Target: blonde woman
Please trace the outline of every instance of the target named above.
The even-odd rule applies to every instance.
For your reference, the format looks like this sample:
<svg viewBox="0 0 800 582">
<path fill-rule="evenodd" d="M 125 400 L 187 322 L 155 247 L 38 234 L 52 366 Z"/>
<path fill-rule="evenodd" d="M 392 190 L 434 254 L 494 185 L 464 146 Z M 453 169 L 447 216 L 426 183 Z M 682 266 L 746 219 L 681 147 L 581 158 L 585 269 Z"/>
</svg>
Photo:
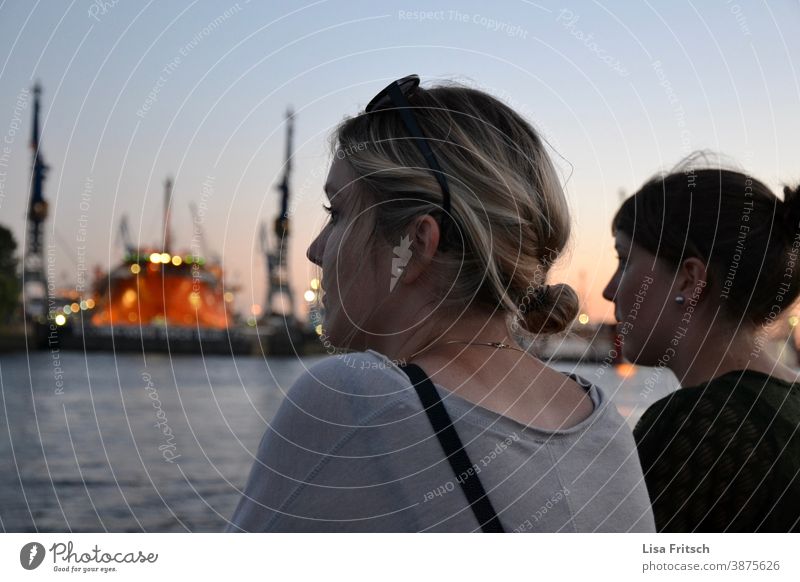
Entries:
<svg viewBox="0 0 800 582">
<path fill-rule="evenodd" d="M 295 382 L 262 440 L 247 486 L 227 530 L 232 531 L 654 531 L 653 519 L 631 431 L 598 386 L 554 370 L 520 348 L 514 336 L 556 332 L 568 326 L 577 312 L 577 295 L 566 285 L 546 286 L 546 274 L 569 240 L 570 218 L 563 190 L 538 133 L 514 111 L 482 91 L 456 86 L 421 88 L 415 75 L 393 82 L 373 99 L 362 114 L 345 120 L 335 132 L 333 160 L 325 187 L 331 219 L 308 249 L 307 258 L 322 269 L 325 340 L 350 353 L 332 356 L 314 365 Z"/>
</svg>

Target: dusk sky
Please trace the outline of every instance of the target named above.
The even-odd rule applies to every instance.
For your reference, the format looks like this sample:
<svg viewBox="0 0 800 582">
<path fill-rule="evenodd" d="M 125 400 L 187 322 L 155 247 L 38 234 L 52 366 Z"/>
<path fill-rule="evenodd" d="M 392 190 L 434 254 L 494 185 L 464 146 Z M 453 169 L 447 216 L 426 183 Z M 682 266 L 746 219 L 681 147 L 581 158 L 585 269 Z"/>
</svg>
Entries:
<svg viewBox="0 0 800 582">
<path fill-rule="evenodd" d="M 148 246 L 160 239 L 163 183 L 168 174 L 175 179 L 172 220 L 176 248 L 188 248 L 193 231 L 189 202 L 200 204 L 206 182 L 204 227 L 211 247 L 222 256 L 229 282 L 243 286 L 236 304 L 241 310 L 264 300 L 264 262 L 257 243 L 260 222 L 275 218 L 284 152 L 284 111 L 291 104 L 296 111 L 292 230 L 290 265 L 299 303 L 313 270 L 305 257 L 306 247 L 325 222 L 323 185 L 329 162 L 328 135 L 343 116 L 355 114 L 389 81 L 416 72 L 427 85 L 444 78 L 483 88 L 518 110 L 544 134 L 558 164 L 574 216 L 573 246 L 550 282 L 567 280 L 582 294 L 592 318 L 612 320 L 611 305 L 599 296 L 616 264 L 609 223 L 620 201 L 620 190 L 630 193 L 656 171 L 668 169 L 693 150 L 708 149 L 724 155 L 777 190 L 800 179 L 800 2 L 701 2 L 396 2 L 155 2 L 113 1 L 33 2 L 14 0 L 0 3 L 0 134 L 8 153 L 0 164 L 0 223 L 11 228 L 21 245 L 28 194 L 32 85 L 37 79 L 43 87 L 41 152 L 50 169 L 44 190 L 51 207 L 45 237 L 59 245 L 56 271 L 61 285 L 75 285 L 80 215 L 87 215 L 88 264 L 106 269 L 120 261 L 123 251 L 117 235 L 121 215 L 127 214 L 134 240 Z"/>
</svg>

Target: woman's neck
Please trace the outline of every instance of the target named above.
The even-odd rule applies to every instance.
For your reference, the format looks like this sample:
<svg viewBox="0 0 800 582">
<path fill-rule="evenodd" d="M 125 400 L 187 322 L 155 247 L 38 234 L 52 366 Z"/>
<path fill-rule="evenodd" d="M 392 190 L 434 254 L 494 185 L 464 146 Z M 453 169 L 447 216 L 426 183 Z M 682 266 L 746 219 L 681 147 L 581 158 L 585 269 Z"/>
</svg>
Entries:
<svg viewBox="0 0 800 582">
<path fill-rule="evenodd" d="M 480 313 L 461 315 L 456 322 L 434 322 L 419 327 L 403 336 L 389 336 L 369 347 L 394 359 L 409 362 L 417 356 L 433 353 L 448 348 L 464 348 L 463 344 L 446 344 L 445 342 L 457 340 L 467 342 L 497 342 L 502 341 L 517 346 L 511 337 L 503 314 L 488 315 Z"/>
<path fill-rule="evenodd" d="M 756 345 L 756 334 L 749 331 L 745 332 L 721 329 L 715 332 L 710 332 L 697 337 L 695 342 L 687 342 L 670 363 L 670 367 L 682 386 L 696 386 L 728 372 L 738 370 L 751 370 L 761 372 L 784 380 L 793 381 L 796 377 L 795 372 L 775 359 L 772 355 L 767 353 Z"/>
</svg>

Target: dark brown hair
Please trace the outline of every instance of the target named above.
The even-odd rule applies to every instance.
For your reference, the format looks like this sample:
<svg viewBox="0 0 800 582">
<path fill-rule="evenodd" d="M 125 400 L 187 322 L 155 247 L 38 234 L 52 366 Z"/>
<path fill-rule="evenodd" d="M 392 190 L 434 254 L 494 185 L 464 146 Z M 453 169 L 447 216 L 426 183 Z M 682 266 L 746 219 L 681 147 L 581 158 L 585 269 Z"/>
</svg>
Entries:
<svg viewBox="0 0 800 582">
<path fill-rule="evenodd" d="M 705 263 L 708 275 L 709 292 L 718 294 L 725 315 L 737 322 L 764 324 L 776 310 L 783 313 L 800 294 L 800 189 L 785 188 L 783 202 L 763 183 L 746 174 L 728 168 L 690 168 L 654 177 L 624 202 L 613 219 L 612 232 L 621 231 L 658 258 L 676 267 L 686 258 L 697 257 Z"/>
</svg>

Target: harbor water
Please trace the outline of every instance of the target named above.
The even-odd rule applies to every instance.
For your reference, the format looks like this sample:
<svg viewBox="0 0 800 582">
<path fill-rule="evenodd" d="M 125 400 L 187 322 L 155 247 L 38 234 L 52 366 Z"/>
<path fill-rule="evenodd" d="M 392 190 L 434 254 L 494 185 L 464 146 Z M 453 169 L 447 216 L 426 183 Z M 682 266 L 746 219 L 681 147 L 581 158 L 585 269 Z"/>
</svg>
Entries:
<svg viewBox="0 0 800 582">
<path fill-rule="evenodd" d="M 4 531 L 74 532 L 91 531 L 130 532 L 222 531 L 237 503 L 262 436 L 293 380 L 322 357 L 280 358 L 146 354 L 83 353 L 75 352 L 0 354 L 0 527 Z M 678 386 L 668 370 L 560 362 L 553 365 L 563 371 L 574 371 L 604 388 L 631 427 L 649 405 Z"/>
</svg>

